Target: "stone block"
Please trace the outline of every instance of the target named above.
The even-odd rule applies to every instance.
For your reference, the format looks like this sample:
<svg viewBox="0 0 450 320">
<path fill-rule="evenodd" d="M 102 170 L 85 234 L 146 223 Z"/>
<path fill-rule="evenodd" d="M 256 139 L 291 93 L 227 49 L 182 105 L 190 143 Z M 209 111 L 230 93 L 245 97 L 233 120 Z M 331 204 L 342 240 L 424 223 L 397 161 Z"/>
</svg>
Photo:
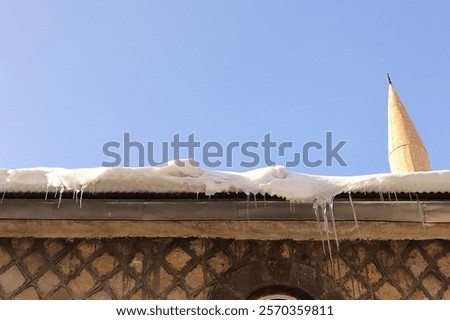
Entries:
<svg viewBox="0 0 450 320">
<path fill-rule="evenodd" d="M 444 285 L 441 280 L 432 273 L 428 273 L 424 279 L 423 277 L 422 284 L 428 292 L 433 298 L 437 298 L 438 293 Z"/>
<path fill-rule="evenodd" d="M 418 249 L 413 249 L 410 254 L 409 257 L 406 262 L 406 265 L 416 278 L 418 279 L 423 272 L 428 266 L 428 264 L 426 260 L 425 260 L 423 256 Z"/>
<path fill-rule="evenodd" d="M 81 261 L 72 253 L 68 253 L 57 265 L 57 266 L 61 273 L 66 277 L 72 275 L 81 265 Z"/>
<path fill-rule="evenodd" d="M 376 265 L 372 262 L 371 262 L 365 266 L 360 272 L 361 275 L 365 277 L 367 282 L 372 286 L 376 285 L 383 277 Z"/>
<path fill-rule="evenodd" d="M 98 240 L 87 240 L 80 242 L 77 246 L 78 251 L 83 259 L 87 260 L 88 259 L 102 246 L 101 242 Z"/>
<path fill-rule="evenodd" d="M 402 296 L 402 295 L 393 285 L 388 282 L 386 282 L 376 291 L 375 296 L 377 299 L 386 300 L 399 300 Z"/>
<path fill-rule="evenodd" d="M 122 271 L 120 272 L 115 274 L 108 280 L 108 284 L 113 291 L 115 292 L 116 296 L 120 299 L 122 299 L 129 294 L 134 287 L 135 287 L 136 283 L 135 279 L 129 276 Z"/>
<path fill-rule="evenodd" d="M 226 254 L 221 251 L 214 256 L 207 261 L 207 264 L 213 271 L 217 276 L 221 275 L 227 271 L 231 266 L 232 265 L 232 261 L 230 259 Z"/>
<path fill-rule="evenodd" d="M 143 271 L 144 264 L 144 260 L 145 256 L 144 256 L 143 252 L 140 251 L 136 253 L 129 265 L 131 269 L 133 269 L 137 274 L 141 274 Z"/>
<path fill-rule="evenodd" d="M 46 262 L 42 256 L 40 252 L 33 252 L 33 253 L 22 260 L 22 264 L 28 272 L 32 277 L 34 276 L 46 266 Z"/>
<path fill-rule="evenodd" d="M 150 273 L 148 279 L 149 284 L 151 288 L 156 294 L 156 295 L 161 296 L 167 289 L 167 288 L 171 286 L 175 279 L 173 275 L 169 274 L 163 267 L 155 267 Z"/>
<path fill-rule="evenodd" d="M 9 253 L 1 246 L 0 247 L 0 268 L 1 268 L 11 262 L 11 257 Z"/>
<path fill-rule="evenodd" d="M 38 300 L 39 298 L 39 296 L 35 289 L 33 287 L 29 287 L 14 297 L 14 300 Z"/>
<path fill-rule="evenodd" d="M 416 279 L 407 272 L 405 268 L 401 267 L 400 267 L 398 268 L 397 268 L 389 274 L 389 278 L 391 282 L 397 284 L 401 289 L 404 293 L 408 293 L 415 285 L 417 281 Z"/>
<path fill-rule="evenodd" d="M 428 300 L 428 298 L 421 289 L 417 289 L 412 293 L 414 294 L 410 295 L 408 299 L 411 300 Z"/>
<path fill-rule="evenodd" d="M 60 285 L 60 281 L 57 275 L 50 270 L 43 275 L 38 279 L 37 284 L 38 287 L 43 297 L 46 297 L 50 292 L 54 290 Z"/>
<path fill-rule="evenodd" d="M 18 266 L 13 265 L 4 272 L 0 274 L 0 285 L 2 289 L 8 296 L 10 295 L 21 286 L 25 283 L 25 278 L 22 274 L 17 267 Z"/>
<path fill-rule="evenodd" d="M 93 261 L 91 265 L 98 274 L 100 276 L 104 276 L 108 274 L 114 270 L 116 266 L 116 259 L 112 256 L 106 253 L 104 253 Z"/>
<path fill-rule="evenodd" d="M 166 296 L 167 300 L 187 300 L 188 298 L 185 291 L 179 286 L 177 286 Z"/>
<path fill-rule="evenodd" d="M 56 258 L 64 249 L 65 247 L 61 240 L 57 240 L 49 239 L 45 241 L 44 245 L 48 256 L 52 259 Z"/>
<path fill-rule="evenodd" d="M 51 295 L 50 299 L 55 300 L 71 300 L 71 297 L 67 290 L 63 287 L 60 287 L 56 292 Z"/>
<path fill-rule="evenodd" d="M 181 272 L 186 266 L 190 261 L 192 258 L 188 253 L 179 247 L 177 247 L 172 250 L 166 255 L 165 259 L 169 265 L 173 270 L 177 272 Z"/>
<path fill-rule="evenodd" d="M 24 255 L 31 248 L 34 243 L 34 239 L 26 238 L 15 238 L 11 239 L 10 244 L 16 255 L 16 256 L 20 257 Z"/>
<path fill-rule="evenodd" d="M 85 269 L 83 269 L 80 274 L 70 281 L 67 286 L 80 298 L 81 298 L 95 286 L 96 282 L 95 280 L 89 272 Z"/>
<path fill-rule="evenodd" d="M 189 272 L 185 277 L 185 282 L 188 287 L 192 290 L 194 291 L 198 289 L 204 285 L 205 279 L 205 275 L 203 267 L 201 265 L 197 265 L 194 269 Z"/>
<path fill-rule="evenodd" d="M 450 282 L 450 252 L 447 253 L 447 254 L 441 257 L 437 260 L 437 265 L 439 269 L 439 270 Z"/>
</svg>

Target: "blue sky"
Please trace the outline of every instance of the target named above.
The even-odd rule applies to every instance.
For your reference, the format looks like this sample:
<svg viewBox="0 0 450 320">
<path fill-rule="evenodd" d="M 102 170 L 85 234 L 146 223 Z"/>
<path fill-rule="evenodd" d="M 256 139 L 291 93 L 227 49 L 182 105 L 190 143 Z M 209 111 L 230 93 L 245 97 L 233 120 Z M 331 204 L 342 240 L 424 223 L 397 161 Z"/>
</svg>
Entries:
<svg viewBox="0 0 450 320">
<path fill-rule="evenodd" d="M 1 115 L 0 167 L 9 168 L 35 167 L 96 167 L 110 160 L 101 150 L 108 141 L 123 142 L 123 133 L 129 133 L 132 140 L 142 143 L 155 142 L 155 159 L 160 156 L 162 141 L 171 141 L 178 132 L 182 140 L 193 132 L 198 142 L 217 141 L 224 145 L 232 142 L 261 141 L 268 132 L 276 142 L 292 142 L 297 152 L 310 140 L 325 144 L 326 131 L 333 132 L 333 139 L 348 141 L 339 153 L 349 166 L 343 167 L 336 163 L 311 168 L 302 164 L 290 170 L 314 174 L 349 175 L 388 172 L 387 151 L 387 91 L 386 72 L 390 72 L 392 79 L 427 147 L 433 169 L 449 169 L 450 105 L 450 18 L 450 3 L 444 1 L 196 1 L 2 1 L 0 5 L 0 108 Z M 243 171 L 236 153 L 232 169 L 221 165 L 218 169 Z M 324 158 L 323 152 L 317 150 L 310 158 Z M 137 165 L 137 154 L 132 152 L 131 165 Z M 283 164 L 287 158 L 275 157 L 276 162 Z"/>
</svg>

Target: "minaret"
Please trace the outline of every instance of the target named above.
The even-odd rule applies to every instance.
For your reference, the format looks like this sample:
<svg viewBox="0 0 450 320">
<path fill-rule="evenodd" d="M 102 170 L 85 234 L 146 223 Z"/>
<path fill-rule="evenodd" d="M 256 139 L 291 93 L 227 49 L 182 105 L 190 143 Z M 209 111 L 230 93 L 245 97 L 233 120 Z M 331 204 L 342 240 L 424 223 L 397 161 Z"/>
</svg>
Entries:
<svg viewBox="0 0 450 320">
<path fill-rule="evenodd" d="M 431 170 L 427 152 L 423 143 L 411 119 L 395 89 L 388 74 L 389 89 L 388 102 L 388 153 L 390 169 L 392 173 L 427 171 Z"/>
</svg>

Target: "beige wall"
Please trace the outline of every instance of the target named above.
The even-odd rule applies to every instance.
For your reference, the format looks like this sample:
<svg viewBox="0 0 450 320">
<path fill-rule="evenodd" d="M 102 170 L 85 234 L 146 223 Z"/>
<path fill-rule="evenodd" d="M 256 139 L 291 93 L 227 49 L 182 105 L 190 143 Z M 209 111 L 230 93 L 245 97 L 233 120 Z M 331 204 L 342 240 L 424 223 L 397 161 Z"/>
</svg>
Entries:
<svg viewBox="0 0 450 320">
<path fill-rule="evenodd" d="M 160 239 L 136 238 L 125 238 L 94 240 L 78 239 L 50 239 L 2 238 L 0 242 L 0 299 L 209 299 L 247 298 L 267 287 L 273 290 L 299 290 L 316 298 L 381 299 L 450 299 L 450 241 L 443 240 L 425 241 L 347 241 L 340 243 L 339 253 L 333 244 L 333 260 L 324 254 L 321 241 L 274 241 L 164 238 Z"/>
</svg>

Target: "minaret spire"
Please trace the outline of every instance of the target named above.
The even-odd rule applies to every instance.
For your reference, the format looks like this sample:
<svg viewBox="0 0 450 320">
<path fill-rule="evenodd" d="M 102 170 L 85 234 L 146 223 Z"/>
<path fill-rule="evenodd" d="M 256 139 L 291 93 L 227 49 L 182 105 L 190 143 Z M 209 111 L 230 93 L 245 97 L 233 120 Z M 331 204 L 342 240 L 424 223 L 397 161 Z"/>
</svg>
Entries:
<svg viewBox="0 0 450 320">
<path fill-rule="evenodd" d="M 429 171 L 431 170 L 427 152 L 423 143 L 407 111 L 393 85 L 389 74 L 387 74 L 389 84 L 388 107 L 388 153 L 390 168 L 392 173 L 406 172 Z"/>
</svg>

